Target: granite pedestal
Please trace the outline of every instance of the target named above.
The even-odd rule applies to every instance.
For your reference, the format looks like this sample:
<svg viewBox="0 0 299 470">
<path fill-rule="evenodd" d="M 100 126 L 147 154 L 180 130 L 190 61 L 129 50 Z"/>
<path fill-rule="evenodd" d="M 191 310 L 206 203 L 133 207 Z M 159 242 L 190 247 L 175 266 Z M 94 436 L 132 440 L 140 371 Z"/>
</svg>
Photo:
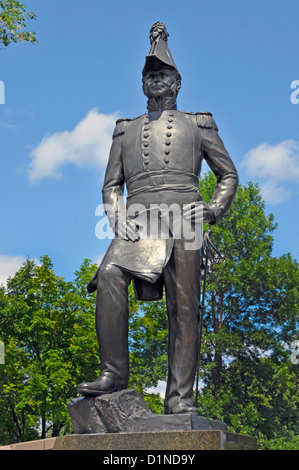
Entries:
<svg viewBox="0 0 299 470">
<path fill-rule="evenodd" d="M 235 434 L 227 431 L 227 425 L 221 422 L 205 418 L 194 414 L 158 415 L 151 412 L 141 395 L 134 390 L 124 390 L 117 392 L 97 397 L 85 397 L 73 399 L 67 404 L 74 431 L 73 435 L 57 437 L 53 450 L 199 450 L 217 450 L 236 449 L 243 450 L 248 449 L 255 450 L 257 442 L 255 438 Z"/>
<path fill-rule="evenodd" d="M 108 433 L 81 435 L 76 434 L 67 436 L 63 436 L 56 438 L 53 450 L 75 450 L 128 451 L 138 450 L 157 451 L 182 451 L 215 450 L 256 450 L 256 439 L 251 437 L 236 434 L 219 430 L 201 431 L 192 430 L 194 431 L 172 431 L 150 432 L 124 433 Z"/>
</svg>

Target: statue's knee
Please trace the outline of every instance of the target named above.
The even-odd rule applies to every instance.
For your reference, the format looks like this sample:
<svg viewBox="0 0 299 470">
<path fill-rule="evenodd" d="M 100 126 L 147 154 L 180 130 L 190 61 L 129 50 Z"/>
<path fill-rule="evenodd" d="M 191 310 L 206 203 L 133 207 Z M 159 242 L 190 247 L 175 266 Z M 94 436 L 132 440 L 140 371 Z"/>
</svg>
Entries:
<svg viewBox="0 0 299 470">
<path fill-rule="evenodd" d="M 118 281 L 117 280 L 121 278 L 121 273 L 120 269 L 115 266 L 111 265 L 106 265 L 99 270 L 97 277 L 97 281 L 98 289 L 110 283 L 114 283 Z"/>
</svg>

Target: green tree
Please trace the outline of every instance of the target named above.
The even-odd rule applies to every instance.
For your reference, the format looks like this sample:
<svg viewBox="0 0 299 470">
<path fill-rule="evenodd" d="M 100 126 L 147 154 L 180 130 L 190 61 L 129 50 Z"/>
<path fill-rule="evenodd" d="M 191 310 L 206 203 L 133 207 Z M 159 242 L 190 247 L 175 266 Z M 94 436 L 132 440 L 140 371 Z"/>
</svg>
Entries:
<svg viewBox="0 0 299 470">
<path fill-rule="evenodd" d="M 36 20 L 36 15 L 33 11 L 27 13 L 25 4 L 15 0 L 4 0 L 0 2 L 0 43 L 7 47 L 12 42 L 16 43 L 26 41 L 36 43 L 37 41 L 36 34 L 27 30 L 27 20 Z"/>
<path fill-rule="evenodd" d="M 2 288 L 0 325 L 1 339 L 5 345 L 5 364 L 0 367 L 0 408 L 5 419 L 1 424 L 2 441 L 9 437 L 15 442 L 26 440 L 35 433 L 44 438 L 50 431 L 52 436 L 56 436 L 64 426 L 67 431 L 71 429 L 65 403 L 75 396 L 78 383 L 84 380 L 94 380 L 98 373 L 99 362 L 94 324 L 94 295 L 88 295 L 81 289 L 85 278 L 90 276 L 95 267 L 86 260 L 79 270 L 73 283 L 68 282 L 54 274 L 51 260 L 45 255 L 41 260 L 41 265 L 37 265 L 29 259 L 8 282 L 6 292 Z"/>
<path fill-rule="evenodd" d="M 226 217 L 218 226 L 213 227 L 213 241 L 224 256 L 224 262 L 211 264 L 207 289 L 207 304 L 204 327 L 201 368 L 202 378 L 205 384 L 199 406 L 204 415 L 225 420 L 235 431 L 255 435 L 265 440 L 284 436 L 286 440 L 299 433 L 298 399 L 298 366 L 294 366 L 290 360 L 290 346 L 293 340 L 298 339 L 298 294 L 299 269 L 298 262 L 288 254 L 276 258 L 272 256 L 273 234 L 276 228 L 272 214 L 266 215 L 265 205 L 257 185 L 250 183 L 246 186 L 241 185 L 234 203 Z M 206 200 L 210 199 L 215 181 L 213 174 L 208 174 L 201 182 L 201 191 Z"/>
</svg>

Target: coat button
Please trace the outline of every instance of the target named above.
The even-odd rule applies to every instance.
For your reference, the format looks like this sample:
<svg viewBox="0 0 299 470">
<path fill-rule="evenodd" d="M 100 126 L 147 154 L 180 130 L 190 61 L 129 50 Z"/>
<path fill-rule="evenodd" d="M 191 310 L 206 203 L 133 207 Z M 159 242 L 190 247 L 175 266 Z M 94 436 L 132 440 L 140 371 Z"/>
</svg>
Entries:
<svg viewBox="0 0 299 470">
<path fill-rule="evenodd" d="M 148 142 L 144 142 L 143 145 L 145 148 L 149 146 L 149 143 Z"/>
<path fill-rule="evenodd" d="M 169 150 L 165 150 L 164 152 L 167 156 L 168 154 L 169 156 L 170 152 Z"/>
<path fill-rule="evenodd" d="M 165 158 L 167 159 L 164 159 L 164 161 L 167 165 L 169 163 L 169 159 Z"/>
<path fill-rule="evenodd" d="M 172 135 L 169 131 L 166 135 L 167 137 L 171 137 Z"/>
<path fill-rule="evenodd" d="M 166 146 L 170 146 L 171 142 L 170 141 L 166 141 L 165 144 Z"/>
<path fill-rule="evenodd" d="M 149 136 L 148 132 L 147 134 L 146 132 L 144 135 L 144 138 L 148 138 Z"/>
<path fill-rule="evenodd" d="M 149 160 L 144 160 L 144 165 L 148 165 L 149 164 Z"/>
</svg>

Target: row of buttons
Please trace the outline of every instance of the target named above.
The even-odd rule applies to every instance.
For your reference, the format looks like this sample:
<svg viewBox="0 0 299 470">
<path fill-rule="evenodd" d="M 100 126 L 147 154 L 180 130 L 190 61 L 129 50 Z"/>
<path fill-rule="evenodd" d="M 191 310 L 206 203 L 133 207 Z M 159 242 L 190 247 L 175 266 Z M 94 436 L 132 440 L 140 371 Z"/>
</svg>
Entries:
<svg viewBox="0 0 299 470">
<path fill-rule="evenodd" d="M 143 163 L 147 166 L 149 164 L 149 160 L 147 158 L 149 155 L 149 153 L 147 149 L 149 145 L 149 144 L 146 140 L 143 144 L 144 148 L 146 149 L 143 154 L 144 158 L 145 156 L 146 158 Z M 149 135 L 148 133 L 149 127 L 148 128 L 149 120 L 147 119 L 144 124 L 145 124 L 144 131 L 144 139 L 148 139 Z M 146 169 L 146 171 L 151 171 L 148 169 Z"/>
<path fill-rule="evenodd" d="M 144 139 L 148 139 L 149 135 L 148 133 L 149 129 L 148 125 L 149 123 L 149 121 L 147 119 L 144 124 L 145 124 L 144 131 Z M 144 157 L 148 157 L 149 155 L 148 149 L 147 151 L 146 149 L 143 154 Z M 149 145 L 149 144 L 147 141 L 143 143 L 143 146 L 147 149 Z M 145 159 L 143 163 L 145 164 L 143 165 L 147 165 L 149 164 L 149 160 L 147 159 Z M 149 169 L 146 169 L 146 171 L 149 171 Z"/>
<path fill-rule="evenodd" d="M 143 142 L 143 146 L 146 150 L 143 152 L 143 156 L 147 159 L 144 159 L 143 163 L 147 166 L 149 164 L 149 160 L 147 158 L 149 154 L 148 150 L 149 144 L 147 141 Z M 169 139 L 172 135 L 173 134 L 169 131 L 172 129 L 173 117 L 173 113 L 169 113 L 168 125 L 167 126 L 168 131 L 166 135 Z M 143 134 L 144 139 L 148 139 L 149 135 L 148 132 L 150 128 L 148 126 L 149 122 L 148 118 L 144 123 L 145 127 L 144 128 L 144 136 Z M 165 144 L 167 148 L 164 152 L 167 157 L 170 153 L 169 147 L 171 144 L 170 140 L 166 140 Z M 167 165 L 169 163 L 169 159 L 165 157 L 164 161 Z M 151 171 L 148 169 L 146 169 L 146 171 Z"/>
</svg>

